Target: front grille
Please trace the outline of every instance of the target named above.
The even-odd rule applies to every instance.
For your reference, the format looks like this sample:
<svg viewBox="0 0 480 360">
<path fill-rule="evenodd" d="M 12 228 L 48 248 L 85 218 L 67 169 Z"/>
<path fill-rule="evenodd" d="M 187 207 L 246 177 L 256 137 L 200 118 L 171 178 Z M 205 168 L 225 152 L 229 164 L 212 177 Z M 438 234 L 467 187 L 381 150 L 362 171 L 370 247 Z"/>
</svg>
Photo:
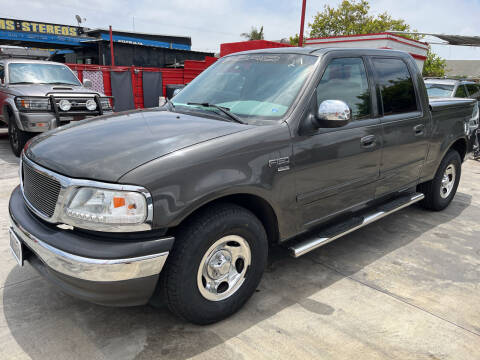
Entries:
<svg viewBox="0 0 480 360">
<path fill-rule="evenodd" d="M 52 217 L 54 213 L 61 186 L 58 181 L 36 170 L 24 161 L 23 162 L 22 175 L 23 183 L 23 189 L 24 195 L 30 204 L 32 206 L 38 211 L 48 217 Z"/>
</svg>

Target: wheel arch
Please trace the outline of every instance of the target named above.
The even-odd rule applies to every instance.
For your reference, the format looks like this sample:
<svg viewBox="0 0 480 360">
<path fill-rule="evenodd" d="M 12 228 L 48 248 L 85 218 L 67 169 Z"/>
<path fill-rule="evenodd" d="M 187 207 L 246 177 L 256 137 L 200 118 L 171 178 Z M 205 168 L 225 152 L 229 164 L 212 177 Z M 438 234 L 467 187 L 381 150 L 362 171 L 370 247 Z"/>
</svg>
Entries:
<svg viewBox="0 0 480 360">
<path fill-rule="evenodd" d="M 456 139 L 448 148 L 447 151 L 443 154 L 442 158 L 451 150 L 456 150 L 459 154 L 461 158 L 462 162 L 464 161 L 467 153 L 467 141 L 464 137 Z"/>
<path fill-rule="evenodd" d="M 11 105 L 7 103 L 3 105 L 2 110 L 2 116 L 3 120 L 7 125 L 10 120 L 10 117 L 14 117 L 14 113 Z"/>
<path fill-rule="evenodd" d="M 253 213 L 260 221 L 264 227 L 270 244 L 277 243 L 279 240 L 279 234 L 278 217 L 272 205 L 263 197 L 257 194 L 247 193 L 235 193 L 221 196 L 205 201 L 191 209 L 180 221 L 176 227 L 180 226 L 193 216 L 207 208 L 223 203 L 231 203 L 245 208 Z"/>
</svg>

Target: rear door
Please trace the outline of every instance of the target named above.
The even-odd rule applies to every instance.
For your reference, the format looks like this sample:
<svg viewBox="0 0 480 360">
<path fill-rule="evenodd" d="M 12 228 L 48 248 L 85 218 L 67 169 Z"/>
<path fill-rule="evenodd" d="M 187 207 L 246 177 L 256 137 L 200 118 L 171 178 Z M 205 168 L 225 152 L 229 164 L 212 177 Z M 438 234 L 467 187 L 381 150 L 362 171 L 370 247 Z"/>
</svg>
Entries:
<svg viewBox="0 0 480 360">
<path fill-rule="evenodd" d="M 383 140 L 382 159 L 380 169 L 380 180 L 376 190 L 376 197 L 416 185 L 419 178 L 420 171 L 426 157 L 428 146 L 426 135 L 426 124 L 429 114 L 428 109 L 423 109 L 417 93 L 419 79 L 411 75 L 419 73 L 412 67 L 416 65 L 412 62 L 407 63 L 403 58 L 384 57 L 371 57 L 371 63 L 375 73 L 379 103 L 380 119 L 383 131 Z"/>
<path fill-rule="evenodd" d="M 348 104 L 352 112 L 352 121 L 345 126 L 338 128 L 322 128 L 307 136 L 300 136 L 294 140 L 294 157 L 296 172 L 297 200 L 303 212 L 304 226 L 307 228 L 347 210 L 373 199 L 375 186 L 379 176 L 379 167 L 381 151 L 381 126 L 378 118 L 373 110 L 374 90 L 373 81 L 369 81 L 367 67 L 362 57 L 343 57 L 330 60 L 316 88 L 315 109 L 325 100 L 341 100 Z"/>
</svg>

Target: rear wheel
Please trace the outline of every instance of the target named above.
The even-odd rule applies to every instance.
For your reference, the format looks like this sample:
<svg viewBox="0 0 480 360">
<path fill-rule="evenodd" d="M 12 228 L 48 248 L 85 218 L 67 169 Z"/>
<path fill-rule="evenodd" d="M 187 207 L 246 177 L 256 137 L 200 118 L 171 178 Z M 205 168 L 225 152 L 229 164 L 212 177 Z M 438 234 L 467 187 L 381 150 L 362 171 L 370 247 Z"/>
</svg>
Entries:
<svg viewBox="0 0 480 360">
<path fill-rule="evenodd" d="M 425 199 L 421 202 L 422 206 L 428 209 L 436 211 L 442 210 L 449 205 L 456 193 L 461 175 L 461 158 L 458 152 L 454 150 L 450 150 L 443 159 L 436 173 L 435 178 L 428 182 L 419 185 L 419 191 L 425 194 Z"/>
<path fill-rule="evenodd" d="M 176 236 L 175 246 L 168 258 L 166 267 L 161 275 L 167 303 L 172 312 L 189 321 L 199 324 L 207 324 L 222 320 L 235 312 L 248 300 L 255 290 L 260 280 L 267 262 L 268 244 L 266 233 L 260 221 L 250 211 L 233 204 L 223 204 L 206 209 L 186 223 Z"/>
<path fill-rule="evenodd" d="M 8 126 L 8 133 L 10 145 L 13 153 L 18 157 L 21 153 L 24 147 L 27 142 L 33 135 L 32 133 L 26 132 L 19 129 L 14 119 L 10 118 Z"/>
</svg>

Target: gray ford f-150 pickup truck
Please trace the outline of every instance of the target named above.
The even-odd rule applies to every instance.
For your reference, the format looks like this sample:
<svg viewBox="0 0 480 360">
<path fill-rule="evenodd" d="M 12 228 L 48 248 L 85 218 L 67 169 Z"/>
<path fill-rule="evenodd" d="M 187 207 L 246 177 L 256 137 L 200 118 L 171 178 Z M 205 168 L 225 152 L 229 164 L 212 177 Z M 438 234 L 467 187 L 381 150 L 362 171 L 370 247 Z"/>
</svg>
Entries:
<svg viewBox="0 0 480 360">
<path fill-rule="evenodd" d="M 269 245 L 279 244 L 298 257 L 341 236 L 416 202 L 431 210 L 442 210 L 452 201 L 459 182 L 462 162 L 471 150 L 468 126 L 474 108 L 474 99 L 438 99 L 429 103 L 424 83 L 413 59 L 406 53 L 387 50 L 286 48 L 247 52 L 223 57 L 199 76 L 163 107 L 104 116 L 87 122 L 71 124 L 36 137 L 27 144 L 21 157 L 21 184 L 12 193 L 9 206 L 11 219 L 10 242 L 14 254 L 20 264 L 26 260 L 66 292 L 95 303 L 111 305 L 136 305 L 164 300 L 175 314 L 195 323 L 206 324 L 225 318 L 240 308 L 255 291 L 266 265 Z"/>
<path fill-rule="evenodd" d="M 112 98 L 90 89 L 92 82 L 86 78 L 83 85 L 71 70 L 64 64 L 48 61 L 21 59 L 0 59 L 0 119 L 7 124 L 11 148 L 15 155 L 19 156 L 26 142 L 33 136 L 73 121 L 79 120 L 112 112 Z"/>
</svg>

